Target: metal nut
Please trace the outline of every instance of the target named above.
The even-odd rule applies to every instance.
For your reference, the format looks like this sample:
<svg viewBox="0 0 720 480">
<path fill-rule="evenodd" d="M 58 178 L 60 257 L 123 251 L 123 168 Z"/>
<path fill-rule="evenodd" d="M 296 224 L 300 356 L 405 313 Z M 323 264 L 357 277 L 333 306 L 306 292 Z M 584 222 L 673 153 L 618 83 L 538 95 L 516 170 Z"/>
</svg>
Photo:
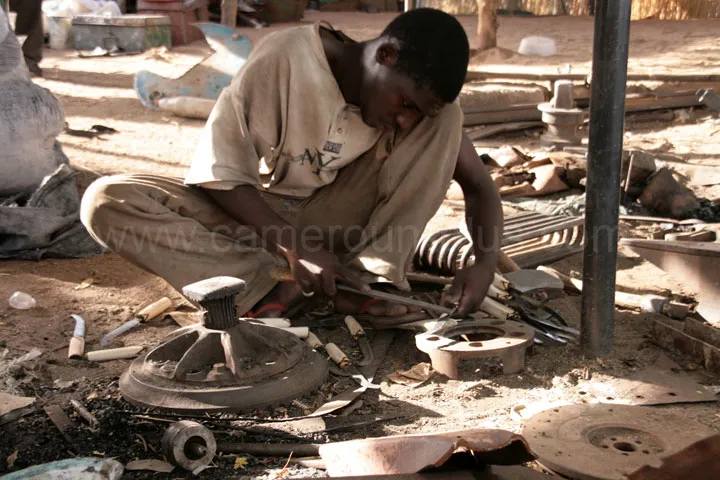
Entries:
<svg viewBox="0 0 720 480">
<path fill-rule="evenodd" d="M 171 424 L 165 433 L 161 442 L 162 449 L 169 462 L 186 470 L 193 471 L 210 464 L 215 455 L 217 448 L 216 441 L 213 434 L 204 426 L 196 422 L 185 420 Z"/>
</svg>

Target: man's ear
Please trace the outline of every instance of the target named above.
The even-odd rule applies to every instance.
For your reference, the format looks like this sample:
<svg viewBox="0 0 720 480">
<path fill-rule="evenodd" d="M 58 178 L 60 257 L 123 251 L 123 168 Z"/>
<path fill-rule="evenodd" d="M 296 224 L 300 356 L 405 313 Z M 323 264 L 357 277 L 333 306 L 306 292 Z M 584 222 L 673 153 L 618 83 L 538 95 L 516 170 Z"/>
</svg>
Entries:
<svg viewBox="0 0 720 480">
<path fill-rule="evenodd" d="M 386 42 L 379 46 L 376 52 L 376 61 L 380 64 L 386 67 L 390 68 L 394 67 L 398 59 L 399 52 L 397 46 L 392 43 Z"/>
</svg>

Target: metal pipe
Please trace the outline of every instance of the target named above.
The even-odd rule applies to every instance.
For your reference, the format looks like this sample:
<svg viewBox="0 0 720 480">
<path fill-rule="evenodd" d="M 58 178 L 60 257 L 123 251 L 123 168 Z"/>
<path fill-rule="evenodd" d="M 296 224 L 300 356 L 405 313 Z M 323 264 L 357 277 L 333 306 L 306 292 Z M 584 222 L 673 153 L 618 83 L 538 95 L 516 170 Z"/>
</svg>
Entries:
<svg viewBox="0 0 720 480">
<path fill-rule="evenodd" d="M 290 455 L 297 457 L 313 457 L 319 455 L 319 444 L 286 444 L 276 443 L 272 444 L 258 443 L 222 443 L 217 445 L 218 452 L 236 454 L 247 454 L 255 456 L 268 457 L 286 457 Z"/>
<path fill-rule="evenodd" d="M 628 49 L 631 9 L 631 0 L 597 0 L 594 29 L 587 182 L 586 191 L 586 239 L 583 262 L 583 288 L 581 308 L 581 346 L 584 354 L 590 356 L 608 355 L 612 350 L 614 323 L 614 306 L 622 150 L 625 97 L 627 78 Z"/>
</svg>

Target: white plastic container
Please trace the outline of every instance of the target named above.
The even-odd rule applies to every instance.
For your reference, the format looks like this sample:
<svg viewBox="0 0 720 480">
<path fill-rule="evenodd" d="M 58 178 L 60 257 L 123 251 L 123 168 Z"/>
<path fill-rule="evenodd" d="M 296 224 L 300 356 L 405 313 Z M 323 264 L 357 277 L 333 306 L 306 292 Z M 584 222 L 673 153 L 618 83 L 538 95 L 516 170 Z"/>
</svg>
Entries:
<svg viewBox="0 0 720 480">
<path fill-rule="evenodd" d="M 37 304 L 36 300 L 30 295 L 26 293 L 19 291 L 15 291 L 11 296 L 8 301 L 9 304 L 12 308 L 20 310 L 26 310 L 34 308 Z"/>
<path fill-rule="evenodd" d="M 518 51 L 521 55 L 547 57 L 555 55 L 557 50 L 555 42 L 552 38 L 539 36 L 530 36 L 522 39 Z"/>
<path fill-rule="evenodd" d="M 60 50 L 74 49 L 74 39 L 72 23 L 72 17 L 66 16 L 48 16 L 48 21 L 49 45 L 51 49 Z"/>
</svg>

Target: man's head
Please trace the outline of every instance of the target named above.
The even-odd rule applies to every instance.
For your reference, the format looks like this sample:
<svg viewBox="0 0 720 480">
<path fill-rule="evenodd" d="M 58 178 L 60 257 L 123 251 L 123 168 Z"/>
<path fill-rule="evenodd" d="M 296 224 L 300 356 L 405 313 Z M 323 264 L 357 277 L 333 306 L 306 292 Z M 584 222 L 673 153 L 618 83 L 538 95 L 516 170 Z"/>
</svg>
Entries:
<svg viewBox="0 0 720 480">
<path fill-rule="evenodd" d="M 417 9 L 400 15 L 390 23 L 379 37 L 366 44 L 364 63 L 363 97 L 361 107 L 364 121 L 373 127 L 406 128 L 412 127 L 424 116 L 435 116 L 445 104 L 453 102 L 459 94 L 465 79 L 469 57 L 469 43 L 464 30 L 455 18 L 441 11 L 432 9 Z"/>
</svg>

